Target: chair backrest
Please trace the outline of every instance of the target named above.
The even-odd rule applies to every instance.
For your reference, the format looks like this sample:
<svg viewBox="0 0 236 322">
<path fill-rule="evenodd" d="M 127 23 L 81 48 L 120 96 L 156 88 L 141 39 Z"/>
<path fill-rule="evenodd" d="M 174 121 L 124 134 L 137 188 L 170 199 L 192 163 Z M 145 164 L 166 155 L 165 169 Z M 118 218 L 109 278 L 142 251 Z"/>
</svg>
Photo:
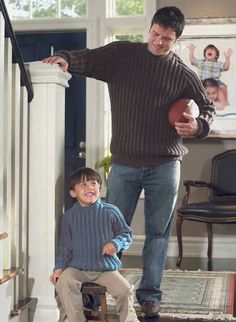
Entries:
<svg viewBox="0 0 236 322">
<path fill-rule="evenodd" d="M 236 149 L 231 149 L 233 150 L 228 150 L 222 153 L 215 156 L 212 160 L 211 187 L 209 191 L 209 199 L 212 200 L 222 202 L 228 201 L 229 202 L 236 203 Z"/>
</svg>

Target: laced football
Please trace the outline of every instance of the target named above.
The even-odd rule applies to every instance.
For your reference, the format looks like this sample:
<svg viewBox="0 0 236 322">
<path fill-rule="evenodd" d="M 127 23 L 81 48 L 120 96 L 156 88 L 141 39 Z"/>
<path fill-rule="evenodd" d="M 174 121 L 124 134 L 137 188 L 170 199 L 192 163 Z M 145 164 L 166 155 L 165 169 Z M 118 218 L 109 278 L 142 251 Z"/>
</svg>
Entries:
<svg viewBox="0 0 236 322">
<path fill-rule="evenodd" d="M 183 113 L 185 112 L 195 117 L 196 118 L 199 114 L 198 106 L 196 104 L 193 100 L 185 98 L 183 98 L 178 100 L 171 105 L 169 109 L 168 116 L 169 123 L 174 127 L 175 127 L 175 122 L 178 122 L 185 123 L 189 121 L 184 117 Z"/>
</svg>

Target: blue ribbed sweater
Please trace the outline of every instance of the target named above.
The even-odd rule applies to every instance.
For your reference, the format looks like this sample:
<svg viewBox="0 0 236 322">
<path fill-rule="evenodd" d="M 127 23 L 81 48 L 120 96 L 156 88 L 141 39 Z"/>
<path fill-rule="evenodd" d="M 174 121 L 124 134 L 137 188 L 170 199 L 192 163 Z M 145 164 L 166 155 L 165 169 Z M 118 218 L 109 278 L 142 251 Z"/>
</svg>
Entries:
<svg viewBox="0 0 236 322">
<path fill-rule="evenodd" d="M 73 207 L 63 214 L 61 222 L 61 227 L 59 249 L 59 254 L 57 257 L 55 265 L 55 269 L 59 268 L 63 270 L 68 267 L 73 267 L 81 270 L 98 271 L 103 271 L 116 270 L 120 268 L 122 264 L 117 256 L 108 256 L 102 254 L 103 247 L 106 243 L 110 242 L 114 244 L 118 252 L 128 248 L 132 240 L 130 227 L 126 223 L 124 217 L 116 206 L 105 203 L 98 199 L 94 204 L 88 207 L 82 207 L 78 202 L 73 205 Z"/>
</svg>

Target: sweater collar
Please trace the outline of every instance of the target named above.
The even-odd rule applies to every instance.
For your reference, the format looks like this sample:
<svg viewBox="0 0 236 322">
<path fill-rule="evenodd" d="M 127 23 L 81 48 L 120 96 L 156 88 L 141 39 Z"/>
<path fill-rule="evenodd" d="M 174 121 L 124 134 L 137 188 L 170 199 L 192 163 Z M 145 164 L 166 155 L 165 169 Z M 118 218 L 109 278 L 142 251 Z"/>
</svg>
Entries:
<svg viewBox="0 0 236 322">
<path fill-rule="evenodd" d="M 92 204 L 86 207 L 81 205 L 78 201 L 74 204 L 74 207 L 84 209 L 90 209 L 94 207 L 97 207 L 101 202 L 100 198 L 98 198 L 95 203 Z"/>
<path fill-rule="evenodd" d="M 174 54 L 174 53 L 171 49 L 170 52 L 166 55 L 155 55 L 151 53 L 148 49 L 148 43 L 145 43 L 143 44 L 145 49 L 151 57 L 154 57 L 155 59 L 162 60 L 168 60 L 172 59 L 172 58 Z"/>
</svg>

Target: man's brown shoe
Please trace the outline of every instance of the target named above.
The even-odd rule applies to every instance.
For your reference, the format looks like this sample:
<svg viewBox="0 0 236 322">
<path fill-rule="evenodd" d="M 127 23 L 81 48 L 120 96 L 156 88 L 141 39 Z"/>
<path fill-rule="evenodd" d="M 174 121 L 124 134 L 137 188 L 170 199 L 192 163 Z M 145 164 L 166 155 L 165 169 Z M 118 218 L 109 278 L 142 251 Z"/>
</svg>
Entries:
<svg viewBox="0 0 236 322">
<path fill-rule="evenodd" d="M 154 317 L 158 316 L 158 314 L 160 311 L 160 306 L 158 302 L 156 301 L 144 301 L 142 304 L 142 312 L 143 312 L 145 317 Z"/>
</svg>

